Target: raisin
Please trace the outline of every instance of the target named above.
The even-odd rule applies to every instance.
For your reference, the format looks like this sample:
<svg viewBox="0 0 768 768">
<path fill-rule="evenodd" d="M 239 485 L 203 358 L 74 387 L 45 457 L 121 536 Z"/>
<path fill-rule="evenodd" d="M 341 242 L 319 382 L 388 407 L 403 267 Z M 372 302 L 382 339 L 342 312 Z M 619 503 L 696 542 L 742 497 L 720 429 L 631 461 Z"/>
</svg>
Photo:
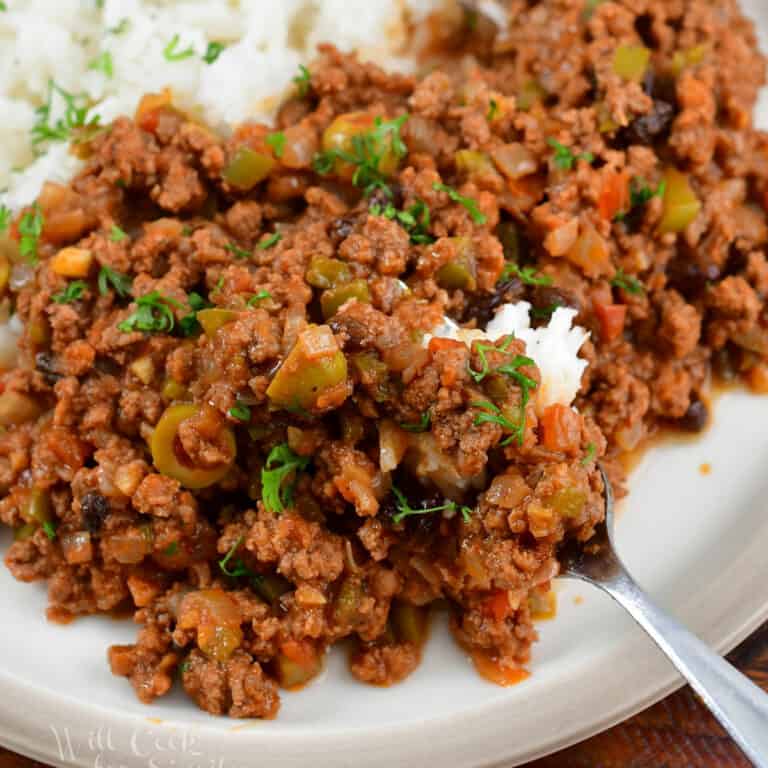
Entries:
<svg viewBox="0 0 768 768">
<path fill-rule="evenodd" d="M 110 511 L 110 506 L 108 500 L 101 494 L 94 492 L 87 492 L 81 500 L 81 508 L 83 525 L 90 533 L 97 533 L 101 528 Z"/>
<path fill-rule="evenodd" d="M 42 373 L 46 383 L 53 385 L 63 377 L 57 370 L 56 365 L 56 361 L 53 355 L 45 352 L 41 352 L 35 355 L 35 366 L 38 371 Z"/>
<path fill-rule="evenodd" d="M 686 413 L 677 423 L 680 428 L 690 432 L 700 432 L 705 429 L 709 421 L 709 412 L 705 403 L 700 400 L 694 400 L 690 405 Z"/>
<path fill-rule="evenodd" d="M 652 145 L 654 141 L 662 137 L 668 130 L 674 116 L 675 109 L 670 103 L 660 100 L 655 100 L 650 113 L 636 118 L 623 133 L 629 144 L 635 144 Z"/>
</svg>

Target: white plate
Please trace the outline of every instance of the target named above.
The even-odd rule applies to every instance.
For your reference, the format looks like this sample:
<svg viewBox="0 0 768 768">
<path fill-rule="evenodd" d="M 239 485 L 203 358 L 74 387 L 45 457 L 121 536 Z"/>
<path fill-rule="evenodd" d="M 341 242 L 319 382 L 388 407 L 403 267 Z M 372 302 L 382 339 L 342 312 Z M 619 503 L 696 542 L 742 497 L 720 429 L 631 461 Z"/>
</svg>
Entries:
<svg viewBox="0 0 768 768">
<path fill-rule="evenodd" d="M 147 707 L 137 702 L 126 680 L 111 677 L 105 658 L 108 644 L 132 641 L 136 628 L 129 623 L 89 617 L 64 628 L 44 622 L 45 594 L 41 587 L 18 584 L 0 567 L 0 742 L 12 749 L 49 763 L 96 768 L 238 768 L 242 767 L 382 768 L 438 763 L 444 768 L 517 764 L 578 741 L 633 714 L 678 686 L 681 680 L 638 628 L 609 600 L 583 584 L 562 583 L 557 618 L 541 625 L 541 642 L 535 647 L 531 678 L 513 688 L 501 689 L 479 679 L 442 624 L 436 627 L 419 670 L 403 684 L 387 690 L 360 685 L 351 678 L 340 650 L 332 654 L 323 677 L 303 692 L 286 695 L 278 720 L 238 722 L 206 716 L 178 693 Z M 731 392 L 717 403 L 715 426 L 700 440 L 665 444 L 649 453 L 632 476 L 632 493 L 618 523 L 619 548 L 631 571 L 648 591 L 715 648 L 729 650 L 768 616 L 768 400 Z M 762 21 L 763 47 L 768 50 L 768 11 L 761 0 L 745 0 L 744 6 Z M 712 465 L 711 475 L 698 470 L 704 462 Z"/>
</svg>

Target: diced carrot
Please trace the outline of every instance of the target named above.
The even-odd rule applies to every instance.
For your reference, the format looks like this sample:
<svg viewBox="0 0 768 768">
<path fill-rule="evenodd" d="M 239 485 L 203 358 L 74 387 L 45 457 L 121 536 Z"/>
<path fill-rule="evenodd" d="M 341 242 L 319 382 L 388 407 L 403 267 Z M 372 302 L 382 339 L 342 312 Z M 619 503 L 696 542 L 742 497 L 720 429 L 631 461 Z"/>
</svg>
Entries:
<svg viewBox="0 0 768 768">
<path fill-rule="evenodd" d="M 604 341 L 611 341 L 619 337 L 623 333 L 627 309 L 626 305 L 616 304 L 596 304 L 594 308 L 600 324 L 600 330 L 601 336 Z"/>
<path fill-rule="evenodd" d="M 447 351 L 453 349 L 460 348 L 466 346 L 461 342 L 456 340 L 436 337 L 434 337 L 429 341 L 429 345 L 428 347 L 430 352 L 435 353 L 441 351 Z"/>
<path fill-rule="evenodd" d="M 503 621 L 509 615 L 510 609 L 508 591 L 499 589 L 493 593 L 483 601 L 483 611 L 485 615 L 498 621 Z"/>
<path fill-rule="evenodd" d="M 316 663 L 317 655 L 314 646 L 310 643 L 289 639 L 282 643 L 280 649 L 284 656 L 295 663 L 304 666 L 311 666 Z"/>
<path fill-rule="evenodd" d="M 600 195 L 598 199 L 598 206 L 601 217 L 606 220 L 611 220 L 619 213 L 627 210 L 629 199 L 629 179 L 626 171 L 612 171 L 605 178 Z"/>
<path fill-rule="evenodd" d="M 581 417 L 569 407 L 560 403 L 556 403 L 551 405 L 545 410 L 540 422 L 542 442 L 546 448 L 553 451 L 568 452 L 575 452 L 579 447 L 581 427 Z"/>
</svg>

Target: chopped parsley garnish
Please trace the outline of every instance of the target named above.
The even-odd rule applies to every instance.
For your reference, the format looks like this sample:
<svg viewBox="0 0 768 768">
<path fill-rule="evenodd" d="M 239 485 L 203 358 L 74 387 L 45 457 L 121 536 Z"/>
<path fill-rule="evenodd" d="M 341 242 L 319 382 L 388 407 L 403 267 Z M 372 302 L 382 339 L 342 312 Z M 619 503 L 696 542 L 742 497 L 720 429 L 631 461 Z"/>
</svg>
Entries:
<svg viewBox="0 0 768 768">
<path fill-rule="evenodd" d="M 328 150 L 317 154 L 313 161 L 313 168 L 319 175 L 327 175 L 333 170 L 338 160 L 356 166 L 352 179 L 353 185 L 364 190 L 364 196 L 369 196 L 377 189 L 381 189 L 389 198 L 393 194 L 386 183 L 384 175 L 380 169 L 381 160 L 389 151 L 397 158 L 403 158 L 407 153 L 407 147 L 403 141 L 400 132 L 403 125 L 409 116 L 405 114 L 392 120 L 385 121 L 378 115 L 374 120 L 374 127 L 369 131 L 351 136 L 351 151 L 339 149 Z"/>
<path fill-rule="evenodd" d="M 472 511 L 469 507 L 457 505 L 455 501 L 447 501 L 441 505 L 430 507 L 415 508 L 411 507 L 406 497 L 394 484 L 391 488 L 392 492 L 395 497 L 398 511 L 391 518 L 394 524 L 398 524 L 404 519 L 411 516 L 423 515 L 446 511 L 460 511 L 465 522 L 470 522 Z"/>
<path fill-rule="evenodd" d="M 564 302 L 558 300 L 544 307 L 532 307 L 530 311 L 531 316 L 537 319 L 549 319 L 555 311 L 557 309 L 565 305 Z"/>
<path fill-rule="evenodd" d="M 507 262 L 501 274 L 502 281 L 511 277 L 516 277 L 524 284 L 534 286 L 547 286 L 552 285 L 553 279 L 547 275 L 540 275 L 533 266 L 520 267 L 516 262 Z"/>
<path fill-rule="evenodd" d="M 470 216 L 475 224 L 481 225 L 486 222 L 486 216 L 480 210 L 477 201 L 471 198 L 462 195 L 455 189 L 447 185 L 437 182 L 433 184 L 434 191 L 441 191 L 447 194 L 452 201 L 460 204 L 466 208 Z"/>
<path fill-rule="evenodd" d="M 57 536 L 57 531 L 56 526 L 53 522 L 49 521 L 44 521 L 42 525 L 43 530 L 50 541 L 54 541 Z"/>
<path fill-rule="evenodd" d="M 644 287 L 641 282 L 631 275 L 626 275 L 622 269 L 619 269 L 611 280 L 610 282 L 611 286 L 618 288 L 631 295 L 636 295 L 644 293 Z"/>
<path fill-rule="evenodd" d="M 403 430 L 414 433 L 425 432 L 430 429 L 431 417 L 429 411 L 425 411 L 420 414 L 420 419 L 418 423 L 401 423 L 400 426 Z"/>
<path fill-rule="evenodd" d="M 474 345 L 474 349 L 476 350 L 481 363 L 481 370 L 476 370 L 471 367 L 471 363 L 468 363 L 468 371 L 472 379 L 477 383 L 481 382 L 490 372 L 490 367 L 485 353 L 495 351 L 506 352 L 513 340 L 513 336 L 508 336 L 504 341 L 501 346 L 497 347 L 494 344 L 478 343 Z"/>
<path fill-rule="evenodd" d="M 9 226 L 12 219 L 12 211 L 6 206 L 3 203 L 0 207 L 0 233 L 4 232 Z"/>
<path fill-rule="evenodd" d="M 243 249 L 232 243 L 228 243 L 225 247 L 227 251 L 231 252 L 236 259 L 247 259 L 251 257 L 251 252 L 245 249 Z"/>
<path fill-rule="evenodd" d="M 137 331 L 152 333 L 171 333 L 174 329 L 176 323 L 172 307 L 182 307 L 180 303 L 172 298 L 163 296 L 155 290 L 135 299 L 137 309 L 116 327 L 121 331 L 127 333 Z"/>
<path fill-rule="evenodd" d="M 596 454 L 596 447 L 594 443 L 590 442 L 586 447 L 586 451 L 584 456 L 581 461 L 581 466 L 586 466 L 590 464 L 594 459 Z"/>
<path fill-rule="evenodd" d="M 296 455 L 287 443 L 282 443 L 271 450 L 264 466 L 261 471 L 262 497 L 265 508 L 272 513 L 278 514 L 293 503 L 293 494 L 296 483 L 296 475 L 307 468 L 310 462 L 310 458 Z"/>
<path fill-rule="evenodd" d="M 195 336 L 201 332 L 202 328 L 197 319 L 197 312 L 204 309 L 214 306 L 202 296 L 196 292 L 190 292 L 187 298 L 191 313 L 181 318 L 179 322 L 179 330 L 182 336 L 186 337 Z"/>
<path fill-rule="evenodd" d="M 18 227 L 20 238 L 19 243 L 20 255 L 28 261 L 33 264 L 37 262 L 37 256 L 38 242 L 43 229 L 44 221 L 43 215 L 37 202 L 32 205 L 32 210 L 25 213 L 20 220 Z"/>
<path fill-rule="evenodd" d="M 522 392 L 523 408 L 527 403 L 530 396 L 530 390 L 536 387 L 536 381 L 522 373 L 519 369 L 524 366 L 534 366 L 535 362 L 529 357 L 521 355 L 516 355 L 510 362 L 502 365 L 497 368 L 495 372 L 503 374 L 513 379 L 520 388 Z"/>
<path fill-rule="evenodd" d="M 100 126 L 100 115 L 88 115 L 90 108 L 87 95 L 81 94 L 72 94 L 61 88 L 51 79 L 48 84 L 48 96 L 45 104 L 35 110 L 37 121 L 31 130 L 33 147 L 45 141 L 67 141 L 75 130 L 79 129 L 94 129 Z M 65 109 L 64 116 L 51 125 L 51 112 L 54 93 L 58 94 L 65 102 Z"/>
<path fill-rule="evenodd" d="M 474 407 L 480 409 L 481 412 L 475 417 L 474 423 L 476 426 L 486 423 L 493 423 L 497 424 L 506 430 L 512 433 L 500 443 L 503 446 L 507 445 L 517 438 L 518 444 L 522 443 L 525 423 L 523 420 L 518 425 L 511 422 L 503 413 L 500 408 L 490 401 L 477 401 L 470 404 Z"/>
<path fill-rule="evenodd" d="M 241 558 L 235 558 L 234 556 L 244 541 L 244 536 L 240 536 L 231 547 L 223 559 L 219 561 L 219 566 L 222 572 L 231 578 L 238 578 L 244 576 L 249 576 L 253 575 Z M 232 567 L 230 567 L 230 560 L 232 563 Z"/>
<path fill-rule="evenodd" d="M 112 56 L 109 51 L 104 51 L 90 62 L 88 66 L 88 69 L 101 72 L 108 78 L 112 78 L 114 74 L 114 69 Z"/>
<path fill-rule="evenodd" d="M 278 159 L 282 158 L 286 140 L 285 135 L 282 131 L 279 131 L 268 134 L 266 137 L 266 142 L 273 150 L 275 155 Z"/>
<path fill-rule="evenodd" d="M 177 541 L 174 541 L 165 548 L 163 554 L 167 556 L 173 556 L 177 554 L 179 550 L 179 545 Z"/>
<path fill-rule="evenodd" d="M 191 668 L 191 663 L 188 659 L 181 664 L 179 668 L 182 675 L 187 673 Z"/>
<path fill-rule="evenodd" d="M 257 248 L 260 250 L 266 250 L 272 247 L 278 243 L 282 238 L 282 233 L 276 232 L 271 235 L 257 244 Z"/>
<path fill-rule="evenodd" d="M 398 211 L 392 203 L 388 203 L 383 207 L 377 203 L 370 206 L 369 211 L 372 215 L 378 216 L 397 221 L 408 233 L 412 244 L 432 244 L 436 239 L 429 234 L 430 218 L 430 211 L 425 202 L 419 199 L 405 210 Z"/>
<path fill-rule="evenodd" d="M 293 83 L 296 85 L 297 93 L 300 98 L 303 98 L 307 96 L 311 87 L 311 74 L 309 70 L 305 65 L 301 64 L 299 67 L 299 74 L 292 78 Z"/>
<path fill-rule="evenodd" d="M 594 154 L 587 152 L 575 155 L 571 149 L 553 138 L 548 138 L 547 143 L 554 148 L 554 163 L 556 167 L 562 170 L 571 170 L 577 159 L 581 159 L 591 164 L 594 160 Z"/>
<path fill-rule="evenodd" d="M 56 303 L 61 304 L 67 304 L 72 303 L 80 299 L 88 286 L 86 282 L 82 280 L 76 280 L 67 284 L 66 288 L 52 296 L 52 300 Z"/>
<path fill-rule="evenodd" d="M 206 50 L 202 57 L 203 61 L 210 65 L 214 63 L 219 57 L 221 53 L 225 50 L 226 46 L 219 42 L 213 41 L 209 42 Z"/>
<path fill-rule="evenodd" d="M 261 290 L 253 296 L 247 301 L 247 306 L 251 307 L 255 306 L 263 300 L 273 298 L 270 292 L 265 290 Z"/>
<path fill-rule="evenodd" d="M 643 206 L 655 197 L 663 198 L 666 188 L 666 180 L 662 179 L 656 189 L 652 190 L 643 179 L 633 178 L 630 183 L 630 193 L 629 210 L 625 211 L 620 211 L 614 216 L 614 220 L 620 221 L 624 219 L 633 211 Z"/>
<path fill-rule="evenodd" d="M 99 271 L 97 282 L 99 293 L 103 296 L 108 294 L 111 287 L 120 298 L 126 298 L 131 295 L 132 279 L 130 276 L 124 275 L 103 264 Z"/>
<path fill-rule="evenodd" d="M 489 109 L 487 115 L 487 119 L 490 123 L 498 116 L 499 110 L 498 102 L 494 99 L 490 99 Z"/>
<path fill-rule="evenodd" d="M 119 242 L 123 240 L 127 237 L 127 233 L 118 226 L 117 225 L 113 225 L 110 231 L 109 238 L 111 242 Z"/>
<path fill-rule="evenodd" d="M 523 366 L 534 365 L 534 360 L 518 354 L 511 362 L 499 367 L 496 371 L 512 378 L 521 389 L 520 418 L 517 424 L 513 423 L 494 403 L 487 401 L 472 402 L 472 406 L 480 409 L 481 413 L 476 416 L 474 422 L 476 426 L 485 423 L 495 423 L 511 433 L 508 437 L 503 440 L 500 445 L 504 446 L 516 440 L 520 446 L 523 442 L 526 423 L 526 414 L 525 410 L 530 398 L 530 391 L 536 387 L 536 382 L 518 369 Z"/>
<path fill-rule="evenodd" d="M 195 55 L 194 47 L 190 46 L 183 50 L 177 50 L 180 40 L 179 34 L 177 32 L 163 50 L 163 55 L 166 60 L 170 62 L 180 61 L 191 57 Z"/>
<path fill-rule="evenodd" d="M 251 410 L 249 406 L 238 400 L 235 405 L 228 410 L 228 415 L 235 420 L 242 422 L 248 422 L 251 418 Z"/>
</svg>

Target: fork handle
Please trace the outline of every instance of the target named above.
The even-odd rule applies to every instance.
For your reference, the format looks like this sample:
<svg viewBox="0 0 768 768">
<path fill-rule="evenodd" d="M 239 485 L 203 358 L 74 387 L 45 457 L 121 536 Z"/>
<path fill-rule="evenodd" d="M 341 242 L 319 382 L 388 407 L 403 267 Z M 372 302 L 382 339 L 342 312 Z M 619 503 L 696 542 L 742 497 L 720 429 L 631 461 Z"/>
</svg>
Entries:
<svg viewBox="0 0 768 768">
<path fill-rule="evenodd" d="M 592 581 L 626 609 L 668 657 L 751 761 L 758 768 L 768 768 L 768 695 L 672 617 L 656 605 L 623 568 L 613 578 L 601 583 Z"/>
</svg>

